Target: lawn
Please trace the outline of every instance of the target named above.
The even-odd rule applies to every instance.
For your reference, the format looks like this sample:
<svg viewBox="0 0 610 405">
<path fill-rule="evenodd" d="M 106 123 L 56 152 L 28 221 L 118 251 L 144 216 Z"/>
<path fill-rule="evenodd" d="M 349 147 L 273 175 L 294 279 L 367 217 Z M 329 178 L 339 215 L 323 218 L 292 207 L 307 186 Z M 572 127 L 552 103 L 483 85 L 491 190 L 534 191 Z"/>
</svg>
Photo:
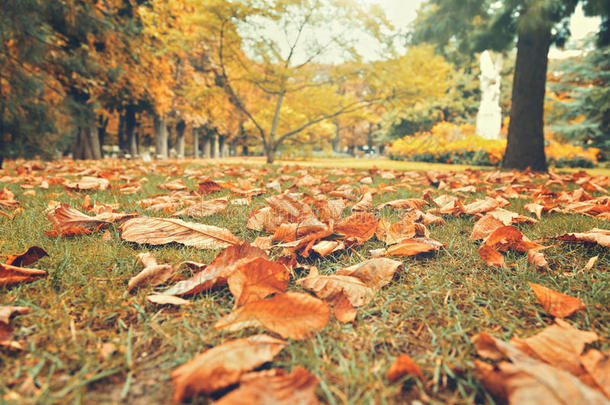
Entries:
<svg viewBox="0 0 610 405">
<path fill-rule="evenodd" d="M 65 203 L 84 212 L 83 203 L 87 195 L 91 205 L 108 204 L 119 212 L 134 212 L 152 217 L 167 217 L 183 207 L 174 205 L 158 210 L 143 207 L 139 200 L 172 194 L 170 182 L 181 179 L 187 191 L 197 191 L 203 179 L 235 186 L 203 195 L 204 200 L 226 197 L 234 199 L 251 198 L 246 204 L 229 204 L 223 212 L 200 218 L 181 216 L 183 220 L 226 228 L 242 241 L 251 242 L 271 234 L 246 228 L 251 211 L 267 206 L 266 198 L 279 193 L 264 185 L 278 179 L 282 190 L 322 198 L 340 186 L 350 186 L 353 196 L 341 217 L 350 217 L 351 207 L 370 191 L 372 206 L 364 209 L 379 219 L 398 222 L 408 211 L 388 206 L 377 210 L 379 204 L 399 199 L 456 195 L 464 204 L 494 194 L 502 194 L 509 182 L 514 189 L 525 188 L 503 208 L 535 219 L 524 207 L 534 198 L 534 188 L 558 195 L 585 187 L 592 198 L 604 195 L 610 184 L 606 172 L 594 172 L 597 177 L 567 173 L 557 177 L 527 175 L 489 176 L 490 169 L 480 173 L 463 166 L 450 173 L 446 166 L 370 160 L 297 162 L 265 166 L 254 160 L 229 159 L 210 163 L 204 160 L 149 162 L 106 160 L 99 162 L 8 162 L 8 168 L 0 172 L 0 191 L 5 187 L 13 193 L 19 205 L 0 206 L 9 216 L 0 216 L 0 255 L 18 254 L 31 246 L 41 246 L 49 255 L 29 266 L 48 271 L 48 277 L 33 282 L 0 287 L 0 305 L 31 306 L 30 313 L 12 318 L 13 339 L 22 349 L 0 348 L 0 398 L 9 403 L 29 404 L 100 403 L 152 404 L 170 402 L 174 391 L 170 372 L 202 352 L 227 341 L 260 333 L 278 336 L 264 328 L 248 328 L 233 332 L 214 329 L 214 324 L 233 309 L 233 294 L 225 287 L 184 297 L 193 304 L 180 307 L 150 303 L 145 297 L 168 286 L 145 286 L 130 294 L 126 283 L 143 268 L 135 256 L 150 251 L 159 263 L 176 264 L 185 260 L 209 264 L 222 249 L 200 249 L 179 244 L 151 245 L 124 241 L 117 224 L 90 234 L 65 237 L 44 234 L 53 228 L 45 215 L 50 204 Z M 333 318 L 323 328 L 304 339 L 291 340 L 267 367 L 291 369 L 300 365 L 318 377 L 317 399 L 328 404 L 475 403 L 492 403 L 494 399 L 475 374 L 476 353 L 470 338 L 483 331 L 502 339 L 531 336 L 554 322 L 540 304 L 527 283 L 535 283 L 582 299 L 588 308 L 567 318 L 574 327 L 595 332 L 602 338 L 591 346 L 603 351 L 610 349 L 609 280 L 610 255 L 607 248 L 596 244 L 565 243 L 547 238 L 564 234 L 609 227 L 608 220 L 575 213 L 544 212 L 538 223 L 514 225 L 527 237 L 549 247 L 543 251 L 550 268 L 538 269 L 528 262 L 528 255 L 511 250 L 505 255 L 507 268 L 487 265 L 478 254 L 480 243 L 469 239 L 477 215 L 439 214 L 447 223 L 426 225 L 430 238 L 445 244 L 439 251 L 413 256 L 391 256 L 403 263 L 390 283 L 379 290 L 368 303 L 360 307 L 354 322 L 342 323 Z M 297 255 L 288 290 L 310 293 L 293 280 L 307 276 L 306 266 L 316 266 L 322 275 L 370 259 L 372 250 L 386 247 L 376 236 L 364 242 L 351 245 L 324 257 Z M 409 374 L 391 383 L 386 377 L 387 369 L 400 354 L 408 354 L 423 371 L 423 381 Z M 105 178 L 111 183 L 109 189 L 81 191 L 69 184 L 84 177 Z M 225 391 L 211 395 L 197 395 L 191 403 L 206 404 L 218 399 Z M 276 261 L 284 250 L 273 246 L 268 255 Z M 593 256 L 599 256 L 592 269 L 581 271 Z M 313 179 L 311 186 L 295 184 L 308 175 Z M 248 196 L 248 190 L 263 188 L 263 194 Z M 126 185 L 140 188 L 133 194 L 124 193 Z M 421 210 L 438 208 L 433 202 Z M 183 277 L 192 275 L 182 268 Z M 435 170 L 427 174 L 416 170 Z"/>
</svg>

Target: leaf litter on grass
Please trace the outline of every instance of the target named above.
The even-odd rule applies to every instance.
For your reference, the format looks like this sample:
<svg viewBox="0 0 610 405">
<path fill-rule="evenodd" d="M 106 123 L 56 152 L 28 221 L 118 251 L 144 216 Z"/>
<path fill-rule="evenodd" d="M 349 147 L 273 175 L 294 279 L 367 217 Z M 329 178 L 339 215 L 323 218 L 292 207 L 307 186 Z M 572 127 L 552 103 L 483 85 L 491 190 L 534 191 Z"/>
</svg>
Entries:
<svg viewBox="0 0 610 405">
<path fill-rule="evenodd" d="M 220 403 L 231 403 L 249 397 L 254 404 L 272 401 L 317 403 L 317 395 L 338 395 L 327 390 L 343 360 L 321 355 L 335 365 L 320 364 L 311 359 L 301 366 L 288 360 L 300 346 L 332 335 L 347 338 L 341 327 L 330 321 L 330 308 L 341 325 L 349 323 L 352 337 L 362 333 L 378 317 L 416 315 L 404 304 L 391 300 L 392 316 L 381 304 L 400 287 L 406 290 L 425 281 L 420 270 L 415 273 L 409 267 L 438 271 L 435 262 L 452 262 L 455 269 L 470 278 L 477 273 L 459 270 L 459 261 L 468 259 L 481 272 L 501 271 L 518 278 L 519 254 L 527 253 L 532 280 L 542 281 L 560 270 L 555 252 L 549 261 L 541 249 L 560 251 L 567 243 L 607 247 L 607 230 L 601 229 L 610 211 L 609 199 L 596 196 L 610 185 L 609 177 L 593 177 L 582 173 L 545 175 L 513 172 L 402 172 L 372 169 L 365 173 L 350 169 L 325 170 L 284 167 L 277 171 L 252 166 L 236 170 L 233 166 L 194 168 L 156 163 L 108 167 L 106 162 L 87 163 L 87 169 L 72 161 L 45 164 L 47 177 L 1 176 L 28 189 L 49 190 L 47 216 L 53 228 L 46 235 L 59 243 L 78 243 L 78 238 L 97 238 L 108 245 L 118 242 L 113 233 L 130 244 L 120 245 L 123 252 L 154 247 L 159 250 L 134 254 L 145 267 L 139 274 L 97 277 L 92 286 L 108 283 L 135 293 L 128 301 L 133 305 L 145 297 L 148 306 L 138 306 L 138 317 L 147 317 L 153 331 L 169 338 L 155 318 L 164 312 L 167 326 L 203 311 L 198 305 L 204 294 L 212 300 L 207 304 L 218 312 L 204 315 L 205 335 L 218 343 L 172 371 L 175 403 L 199 395 L 221 396 Z M 573 400 L 604 398 L 608 353 L 593 348 L 583 352 L 584 345 L 597 342 L 594 332 L 579 331 L 558 318 L 556 324 L 527 339 L 514 339 L 510 346 L 480 331 L 474 345 L 480 356 L 503 362 L 494 365 L 476 359 L 476 372 L 490 394 L 516 404 L 531 395 L 543 402 L 557 395 Z M 427 386 L 450 388 L 446 380 L 440 385 L 437 366 L 431 367 L 429 357 L 421 356 L 422 369 L 402 350 L 393 364 L 375 366 L 370 372 L 386 368 L 389 382 L 397 385 L 403 375 L 414 374 Z M 566 317 L 586 308 L 581 299 L 529 282 L 544 310 L 556 318 Z M 22 255 L 8 255 L 10 263 L 0 265 L 8 287 L 45 276 L 48 271 L 24 268 L 44 255 L 34 248 Z M 565 234 L 535 231 L 551 215 L 585 216 L 596 220 L 594 228 L 565 229 Z M 480 257 L 456 257 L 455 235 L 443 235 L 443 229 L 459 221 L 469 221 L 464 240 L 472 251 L 479 249 Z M 17 221 L 28 214 L 20 196 L 5 187 L 0 200 L 7 213 L 0 221 Z M 27 323 L 32 310 L 5 304 L 7 346 L 22 347 L 8 322 L 11 313 L 27 314 L 19 321 Z M 115 348 L 104 358 L 111 362 L 118 352 L 125 352 L 129 369 L 133 366 L 134 337 L 128 337 L 124 344 L 104 343 Z M 164 258 L 181 247 L 208 253 L 204 262 L 183 257 Z M 251 372 L 272 360 L 288 344 L 291 354 L 280 354 L 282 367 Z M 463 304 L 452 298 L 453 289 L 446 291 L 441 305 L 458 310 Z M 393 346 L 409 339 L 400 329 L 384 338 Z M 426 320 L 407 332 L 417 336 L 433 332 Z M 555 240 L 559 244 L 547 247 L 524 236 L 529 235 Z M 546 377 L 566 382 L 564 386 L 536 387 Z M 93 201 L 92 193 L 113 193 L 116 201 Z M 286 341 L 263 335 L 246 336 L 258 328 L 290 340 Z M 474 371 L 446 363 L 454 377 Z M 101 370 L 84 381 L 96 381 L 116 374 Z M 128 395 L 133 374 L 129 372 L 120 396 Z M 147 176 L 152 168 L 163 177 L 151 185 Z M 74 316 L 69 328 L 74 343 L 79 332 Z M 71 204 L 50 199 L 63 197 L 55 186 L 62 186 Z M 521 312 L 525 326 L 537 322 L 528 312 Z M 513 287 L 525 293 L 529 285 L 522 280 Z M 566 352 L 556 352 L 568 342 L 575 347 Z M 51 267 L 53 280 L 66 275 Z M 504 255 L 517 262 L 507 268 Z M 480 349 L 482 342 L 501 349 Z M 535 214 L 537 219 L 518 213 L 525 210 Z M 231 221 L 215 218 L 230 218 L 236 211 L 241 213 Z M 565 360 L 560 365 L 551 359 L 559 356 Z M 430 393 L 419 391 L 420 398 L 427 399 Z M 416 297 L 405 296 L 416 306 Z M 133 331 L 121 320 L 123 330 Z M 11 389 L 8 397 L 21 395 Z M 321 380 L 325 391 L 316 390 Z M 187 339 L 179 347 L 190 347 Z M 108 229 L 102 237 L 99 228 Z"/>
</svg>

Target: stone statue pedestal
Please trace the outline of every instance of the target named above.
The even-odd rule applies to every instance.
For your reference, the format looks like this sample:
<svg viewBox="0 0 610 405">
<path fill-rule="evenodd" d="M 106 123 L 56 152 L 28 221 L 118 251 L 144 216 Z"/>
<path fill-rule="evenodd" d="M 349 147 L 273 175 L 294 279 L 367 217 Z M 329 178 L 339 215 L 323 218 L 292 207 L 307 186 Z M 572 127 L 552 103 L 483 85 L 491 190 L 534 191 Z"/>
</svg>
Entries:
<svg viewBox="0 0 610 405">
<path fill-rule="evenodd" d="M 480 58 L 481 74 L 480 78 L 481 90 L 481 104 L 476 119 L 476 134 L 484 138 L 491 139 L 500 139 L 500 133 L 502 121 L 501 110 L 499 105 L 500 89 L 500 74 L 503 61 L 500 54 L 494 65 L 490 53 L 486 50 L 481 54 Z"/>
</svg>

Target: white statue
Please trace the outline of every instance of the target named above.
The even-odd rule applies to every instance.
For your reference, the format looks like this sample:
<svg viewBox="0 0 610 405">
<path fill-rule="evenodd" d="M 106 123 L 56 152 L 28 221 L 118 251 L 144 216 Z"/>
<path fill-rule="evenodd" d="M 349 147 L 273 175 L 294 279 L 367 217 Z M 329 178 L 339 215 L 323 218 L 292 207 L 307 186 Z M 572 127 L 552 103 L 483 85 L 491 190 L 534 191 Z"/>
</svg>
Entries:
<svg viewBox="0 0 610 405">
<path fill-rule="evenodd" d="M 480 54 L 480 60 L 481 74 L 480 78 L 481 92 L 482 96 L 479 110 L 477 114 L 476 123 L 476 131 L 479 136 L 489 139 L 499 139 L 502 120 L 501 111 L 499 104 L 500 92 L 500 74 L 503 61 L 501 55 L 499 55 L 494 65 L 490 54 L 487 50 Z"/>
</svg>

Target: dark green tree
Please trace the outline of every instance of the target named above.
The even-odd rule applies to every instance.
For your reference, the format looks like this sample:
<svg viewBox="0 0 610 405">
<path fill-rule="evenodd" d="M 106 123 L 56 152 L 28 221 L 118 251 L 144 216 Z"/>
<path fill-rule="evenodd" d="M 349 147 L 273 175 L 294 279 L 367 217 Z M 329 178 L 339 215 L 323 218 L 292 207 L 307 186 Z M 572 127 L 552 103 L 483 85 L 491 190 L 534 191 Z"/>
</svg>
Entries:
<svg viewBox="0 0 610 405">
<path fill-rule="evenodd" d="M 580 145 L 596 147 L 603 151 L 605 160 L 609 159 L 610 147 L 610 46 L 598 49 L 594 49 L 582 57 L 565 59 L 552 63 L 550 67 L 551 77 L 556 79 L 550 81 L 548 88 L 558 96 L 548 114 L 547 121 L 550 125 L 555 137 Z"/>
<path fill-rule="evenodd" d="M 453 44 L 457 44 L 458 53 L 470 55 L 485 49 L 500 51 L 516 46 L 517 50 L 511 100 L 512 100 L 507 146 L 503 162 L 505 168 L 543 171 L 547 168 L 544 150 L 543 123 L 545 90 L 549 48 L 554 43 L 560 45 L 569 37 L 568 21 L 580 0 L 506 0 L 502 2 L 487 0 L 466 0 L 458 2 L 451 0 L 429 0 L 423 8 L 412 38 L 415 43 L 423 41 L 437 43 L 442 53 Z M 597 41 L 602 44 L 609 40 L 610 14 L 610 2 L 602 0 L 582 0 L 584 11 L 589 15 L 601 15 L 603 20 Z"/>
</svg>

